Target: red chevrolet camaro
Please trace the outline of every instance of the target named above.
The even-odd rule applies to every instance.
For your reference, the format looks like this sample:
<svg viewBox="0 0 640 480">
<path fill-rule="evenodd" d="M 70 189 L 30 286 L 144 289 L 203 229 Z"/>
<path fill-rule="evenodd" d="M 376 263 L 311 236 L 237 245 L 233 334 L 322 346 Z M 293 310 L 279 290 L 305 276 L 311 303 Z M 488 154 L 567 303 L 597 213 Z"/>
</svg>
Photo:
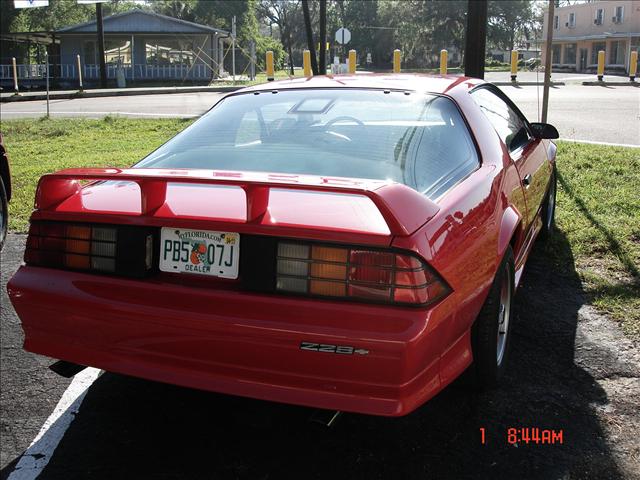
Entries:
<svg viewBox="0 0 640 480">
<path fill-rule="evenodd" d="M 10 281 L 7 290 L 24 327 L 26 350 L 69 362 L 183 386 L 321 408 L 393 416 L 407 415 L 468 369 L 478 386 L 493 386 L 506 369 L 513 297 L 535 238 L 553 227 L 556 189 L 555 162 L 557 130 L 550 125 L 529 122 L 500 90 L 478 79 L 398 74 L 318 77 L 277 82 L 241 90 L 225 97 L 200 119 L 130 169 L 74 169 L 43 176 L 39 184 L 26 247 L 25 263 Z"/>
</svg>

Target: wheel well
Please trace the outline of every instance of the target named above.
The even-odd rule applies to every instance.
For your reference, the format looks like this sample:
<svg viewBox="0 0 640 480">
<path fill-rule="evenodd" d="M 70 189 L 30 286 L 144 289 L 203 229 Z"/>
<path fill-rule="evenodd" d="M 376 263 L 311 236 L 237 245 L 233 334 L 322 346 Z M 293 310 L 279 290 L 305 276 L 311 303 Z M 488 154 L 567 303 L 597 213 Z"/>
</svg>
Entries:
<svg viewBox="0 0 640 480">
<path fill-rule="evenodd" d="M 511 247 L 514 257 L 515 258 L 517 258 L 518 250 L 517 252 L 517 247 L 520 239 L 521 227 L 521 223 L 519 222 L 515 229 L 509 242 L 509 244 Z"/>
</svg>

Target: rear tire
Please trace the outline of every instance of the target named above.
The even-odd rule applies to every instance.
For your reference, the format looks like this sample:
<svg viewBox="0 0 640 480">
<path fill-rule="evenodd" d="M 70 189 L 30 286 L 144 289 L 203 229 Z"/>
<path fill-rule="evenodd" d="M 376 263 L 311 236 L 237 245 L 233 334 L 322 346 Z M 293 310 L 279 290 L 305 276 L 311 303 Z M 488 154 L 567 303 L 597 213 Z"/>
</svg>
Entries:
<svg viewBox="0 0 640 480">
<path fill-rule="evenodd" d="M 6 191 L 4 183 L 1 177 L 0 180 L 0 251 L 4 245 L 7 233 L 8 221 L 8 200 Z"/>
<path fill-rule="evenodd" d="M 556 171 L 554 166 L 547 194 L 541 208 L 541 216 L 543 224 L 540 234 L 540 239 L 547 240 L 551 235 L 555 227 L 555 211 L 556 203 L 557 181 Z"/>
<path fill-rule="evenodd" d="M 501 262 L 486 300 L 472 328 L 473 363 L 470 370 L 471 381 L 476 388 L 482 389 L 495 386 L 503 375 L 506 368 L 512 327 L 512 317 L 514 290 L 514 259 L 512 249 L 508 246 Z"/>
</svg>

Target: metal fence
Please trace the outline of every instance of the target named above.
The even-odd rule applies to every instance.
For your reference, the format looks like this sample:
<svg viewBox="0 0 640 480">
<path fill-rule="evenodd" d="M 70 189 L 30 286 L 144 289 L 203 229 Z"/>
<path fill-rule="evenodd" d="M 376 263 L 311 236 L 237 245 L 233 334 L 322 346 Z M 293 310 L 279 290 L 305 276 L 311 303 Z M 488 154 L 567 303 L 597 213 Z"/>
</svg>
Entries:
<svg viewBox="0 0 640 480">
<path fill-rule="evenodd" d="M 141 79 L 146 80 L 181 80 L 185 79 L 194 80 L 202 80 L 211 79 L 213 75 L 211 66 L 203 63 L 196 63 L 192 65 L 181 64 L 161 65 L 137 65 L 133 67 L 129 65 L 107 65 L 107 78 L 112 79 L 117 78 L 118 69 L 122 69 L 125 78 L 129 80 Z M 43 79 L 46 74 L 46 64 L 19 64 L 17 68 L 18 80 L 31 79 Z M 77 64 L 50 64 L 50 77 L 61 79 L 78 79 Z M 84 79 L 98 79 L 100 75 L 99 65 L 86 64 L 82 66 Z M 0 68 L 0 80 L 6 80 L 13 79 L 13 68 L 11 64 L 2 64 Z"/>
</svg>

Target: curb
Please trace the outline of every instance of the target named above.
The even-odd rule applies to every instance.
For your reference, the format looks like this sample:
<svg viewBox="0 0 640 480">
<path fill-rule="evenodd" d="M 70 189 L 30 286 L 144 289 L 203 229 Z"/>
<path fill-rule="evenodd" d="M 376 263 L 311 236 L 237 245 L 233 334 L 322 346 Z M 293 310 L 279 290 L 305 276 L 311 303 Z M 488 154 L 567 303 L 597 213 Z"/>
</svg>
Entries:
<svg viewBox="0 0 640 480">
<path fill-rule="evenodd" d="M 499 86 L 512 86 L 516 87 L 523 86 L 544 86 L 544 82 L 517 82 L 519 81 L 514 82 L 508 81 L 510 82 L 489 82 L 494 85 Z M 550 86 L 554 87 L 557 86 L 566 86 L 565 82 L 550 82 Z"/>
<path fill-rule="evenodd" d="M 49 96 L 49 100 L 64 99 L 91 98 L 118 96 L 132 96 L 143 95 L 166 94 L 189 93 L 212 92 L 233 92 L 246 87 L 242 86 L 230 86 L 226 87 L 170 87 L 155 89 L 137 89 L 133 88 L 124 90 L 86 90 L 82 92 L 77 91 L 64 93 L 50 92 Z M 13 94 L 1 97 L 0 102 L 4 103 L 11 102 L 46 100 L 47 96 L 46 93 L 37 93 L 39 94 L 19 95 Z"/>
<path fill-rule="evenodd" d="M 640 83 L 633 81 L 622 82 L 614 81 L 583 81 L 581 85 L 590 86 L 624 86 L 639 87 Z"/>
</svg>

